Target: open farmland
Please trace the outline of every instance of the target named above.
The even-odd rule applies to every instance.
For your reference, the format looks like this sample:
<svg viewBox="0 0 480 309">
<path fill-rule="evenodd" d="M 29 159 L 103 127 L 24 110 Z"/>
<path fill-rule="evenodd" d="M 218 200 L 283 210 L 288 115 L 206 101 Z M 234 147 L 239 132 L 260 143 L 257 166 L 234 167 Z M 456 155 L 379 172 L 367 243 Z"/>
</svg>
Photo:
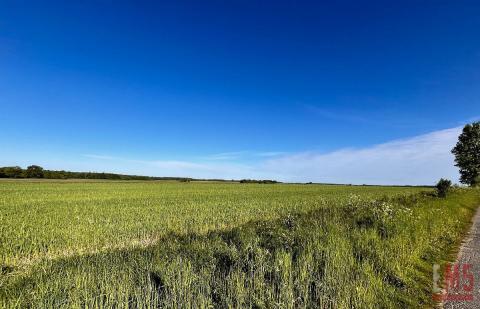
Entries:
<svg viewBox="0 0 480 309">
<path fill-rule="evenodd" d="M 419 303 L 430 304 L 431 265 L 446 258 L 460 238 L 480 200 L 479 190 L 457 189 L 445 200 L 430 195 L 431 189 L 410 187 L 373 187 L 321 185 L 153 182 L 1 181 L 0 186 L 0 306 L 24 308 L 65 307 L 90 308 L 113 307 L 281 307 L 367 307 L 377 304 L 384 307 L 412 306 Z"/>
</svg>

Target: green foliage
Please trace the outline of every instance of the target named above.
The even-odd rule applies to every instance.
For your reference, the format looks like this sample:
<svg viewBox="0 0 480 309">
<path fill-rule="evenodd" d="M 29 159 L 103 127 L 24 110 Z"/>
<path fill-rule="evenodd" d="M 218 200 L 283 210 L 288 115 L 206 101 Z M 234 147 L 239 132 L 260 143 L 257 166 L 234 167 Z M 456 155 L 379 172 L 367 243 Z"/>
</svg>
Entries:
<svg viewBox="0 0 480 309">
<path fill-rule="evenodd" d="M 436 185 L 437 194 L 438 196 L 443 198 L 447 196 L 448 191 L 450 190 L 452 186 L 452 182 L 449 180 L 441 178 Z"/>
<path fill-rule="evenodd" d="M 89 179 L 98 180 L 102 179 L 109 180 L 164 180 L 168 181 L 171 180 L 185 182 L 194 180 L 190 178 L 176 177 L 155 177 L 132 175 L 127 175 L 108 173 L 84 172 L 59 171 L 45 170 L 41 167 L 37 165 L 32 165 L 24 169 L 18 166 L 14 167 L 0 167 L 0 178 L 35 178 L 58 179 Z M 219 182 L 223 180 L 215 180 Z"/>
<path fill-rule="evenodd" d="M 480 175 L 475 178 L 473 183 L 472 186 L 476 187 L 480 187 Z"/>
<path fill-rule="evenodd" d="M 24 173 L 25 177 L 28 178 L 43 178 L 44 176 L 44 171 L 42 167 L 35 165 L 30 165 L 32 166 L 28 166 Z"/>
<path fill-rule="evenodd" d="M 452 150 L 452 152 L 455 156 L 456 165 L 460 170 L 460 181 L 471 186 L 475 185 L 480 175 L 480 122 L 474 122 L 476 123 L 469 124 L 464 127 L 462 132 L 456 145 Z"/>
<path fill-rule="evenodd" d="M 239 183 L 248 183 L 265 184 L 273 184 L 280 183 L 274 180 L 259 180 L 247 179 L 243 179 L 239 181 L 241 182 Z"/>
<path fill-rule="evenodd" d="M 0 178 L 22 178 L 23 176 L 23 171 L 20 167 L 16 166 L 12 167 L 0 167 Z"/>
<path fill-rule="evenodd" d="M 0 240 L 0 262 L 2 274 L 0 278 L 0 307 L 37 308 L 288 308 L 400 308 L 431 306 L 431 265 L 441 261 L 461 236 L 480 200 L 479 190 L 455 189 L 444 199 L 440 200 L 421 193 L 426 188 L 301 185 L 242 185 L 226 183 L 130 182 L 33 182 L 1 181 L 0 186 Z"/>
</svg>

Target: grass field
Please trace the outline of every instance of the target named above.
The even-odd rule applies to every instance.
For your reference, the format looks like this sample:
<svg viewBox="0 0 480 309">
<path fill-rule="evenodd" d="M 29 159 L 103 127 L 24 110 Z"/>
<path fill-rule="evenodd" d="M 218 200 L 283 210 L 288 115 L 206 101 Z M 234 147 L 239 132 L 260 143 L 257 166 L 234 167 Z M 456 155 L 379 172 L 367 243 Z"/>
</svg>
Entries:
<svg viewBox="0 0 480 309">
<path fill-rule="evenodd" d="M 0 181 L 0 307 L 63 308 L 237 307 L 272 308 L 315 307 L 327 308 L 350 307 L 368 308 L 430 305 L 431 267 L 446 258 L 460 238 L 480 200 L 479 190 L 457 189 L 445 199 L 435 198 L 429 188 L 333 186 L 320 185 L 154 182 Z"/>
</svg>

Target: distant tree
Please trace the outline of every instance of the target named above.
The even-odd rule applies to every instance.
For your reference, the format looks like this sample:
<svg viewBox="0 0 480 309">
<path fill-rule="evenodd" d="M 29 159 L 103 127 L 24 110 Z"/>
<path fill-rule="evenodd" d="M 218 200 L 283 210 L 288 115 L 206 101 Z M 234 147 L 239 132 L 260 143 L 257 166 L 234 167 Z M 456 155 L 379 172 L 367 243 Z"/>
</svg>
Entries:
<svg viewBox="0 0 480 309">
<path fill-rule="evenodd" d="M 459 167 L 460 173 L 460 181 L 471 186 L 474 186 L 480 177 L 480 122 L 476 122 L 471 124 L 467 124 L 464 128 L 455 147 L 451 150 L 455 157 L 456 166 Z"/>
<path fill-rule="evenodd" d="M 0 173 L 2 178 L 22 178 L 23 171 L 20 167 L 16 166 L 12 166 L 8 167 L 2 167 Z"/>
<path fill-rule="evenodd" d="M 279 181 L 271 180 L 261 180 L 247 179 L 243 179 L 239 181 L 241 182 L 239 183 L 249 183 L 266 184 L 277 184 L 278 182 Z"/>
<path fill-rule="evenodd" d="M 443 198 L 444 196 L 445 198 L 452 185 L 452 182 L 449 180 L 441 178 L 436 185 L 437 193 L 438 196 Z"/>
<path fill-rule="evenodd" d="M 28 166 L 25 172 L 25 177 L 30 178 L 43 178 L 44 176 L 44 171 L 42 167 L 35 165 L 30 165 L 32 166 Z"/>
</svg>

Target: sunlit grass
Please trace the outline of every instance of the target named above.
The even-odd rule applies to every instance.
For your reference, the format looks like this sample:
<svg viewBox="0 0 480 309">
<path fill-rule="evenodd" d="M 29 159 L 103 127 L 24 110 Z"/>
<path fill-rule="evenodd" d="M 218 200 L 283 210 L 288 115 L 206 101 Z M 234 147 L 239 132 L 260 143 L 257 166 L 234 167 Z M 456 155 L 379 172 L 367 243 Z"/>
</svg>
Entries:
<svg viewBox="0 0 480 309">
<path fill-rule="evenodd" d="M 480 193 L 475 190 L 457 190 L 446 199 L 417 194 L 427 188 L 235 184 L 229 183 L 123 182 L 0 182 L 0 251 L 2 270 L 0 285 L 0 305 L 11 307 L 133 307 L 319 307 L 370 307 L 376 304 L 385 307 L 412 306 L 420 303 L 429 304 L 428 278 L 432 263 L 443 259 L 461 235 L 480 200 Z"/>
<path fill-rule="evenodd" d="M 0 182 L 0 215 L 1 221 L 0 234 L 2 241 L 0 245 L 0 255 L 4 263 L 15 265 L 46 256 L 68 255 L 93 252 L 105 249 L 148 244 L 166 233 L 204 233 L 211 230 L 226 229 L 240 225 L 254 219 L 270 220 L 291 212 L 305 212 L 319 207 L 337 205 L 354 193 L 365 199 L 420 190 L 416 188 L 394 188 L 290 185 L 256 185 L 209 183 L 145 182 L 91 182 L 83 183 L 61 182 Z"/>
</svg>

